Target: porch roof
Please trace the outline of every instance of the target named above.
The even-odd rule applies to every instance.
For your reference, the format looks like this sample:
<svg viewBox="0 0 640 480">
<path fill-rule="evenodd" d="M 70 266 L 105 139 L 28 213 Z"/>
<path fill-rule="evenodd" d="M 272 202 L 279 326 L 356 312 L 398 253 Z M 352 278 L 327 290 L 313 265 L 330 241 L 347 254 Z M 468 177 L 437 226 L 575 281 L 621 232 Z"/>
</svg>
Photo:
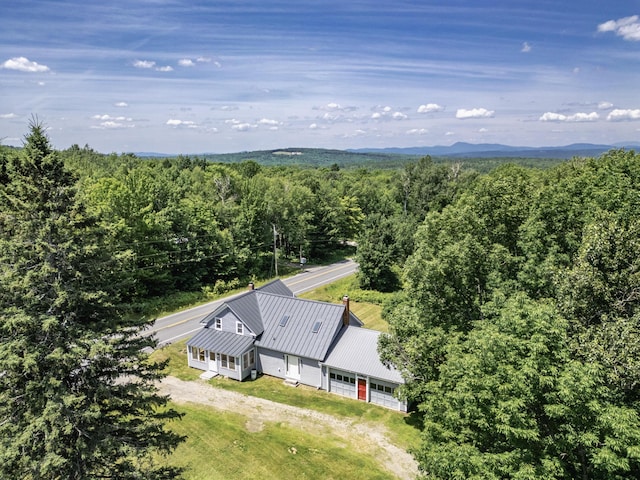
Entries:
<svg viewBox="0 0 640 480">
<path fill-rule="evenodd" d="M 209 328 L 204 328 L 187 342 L 187 346 L 194 346 L 202 349 L 232 356 L 236 357 L 241 355 L 249 350 L 253 346 L 255 338 L 253 336 L 241 335 L 231 332 L 221 331 Z"/>
</svg>

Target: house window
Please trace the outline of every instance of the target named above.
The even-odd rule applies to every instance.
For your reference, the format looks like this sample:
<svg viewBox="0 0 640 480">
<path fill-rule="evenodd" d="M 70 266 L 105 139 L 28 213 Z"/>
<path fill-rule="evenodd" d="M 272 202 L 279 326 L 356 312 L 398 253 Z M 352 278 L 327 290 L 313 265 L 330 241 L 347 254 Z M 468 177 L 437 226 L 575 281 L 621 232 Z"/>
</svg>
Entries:
<svg viewBox="0 0 640 480">
<path fill-rule="evenodd" d="M 243 355 L 243 360 L 244 368 L 248 368 L 254 366 L 255 364 L 255 354 L 253 350 L 251 350 Z"/>
<path fill-rule="evenodd" d="M 205 350 L 194 346 L 192 346 L 191 349 L 191 353 L 192 357 L 194 360 L 198 360 L 204 362 L 205 360 Z"/>
<path fill-rule="evenodd" d="M 330 378 L 332 379 L 336 379 L 336 374 L 334 373 L 330 373 Z"/>
<path fill-rule="evenodd" d="M 217 330 L 221 330 L 222 328 L 222 322 L 221 318 L 215 318 L 215 329 Z"/>
<path fill-rule="evenodd" d="M 242 335 L 244 332 L 244 327 L 242 323 L 243 322 L 237 322 L 236 325 L 236 333 Z"/>
<path fill-rule="evenodd" d="M 215 356 L 215 352 L 209 352 L 209 357 L 211 361 L 215 361 L 216 357 Z"/>
<path fill-rule="evenodd" d="M 224 369 L 225 368 L 232 370 L 235 370 L 235 357 L 226 355 L 225 354 L 221 354 L 220 356 L 221 360 L 221 365 Z"/>
</svg>

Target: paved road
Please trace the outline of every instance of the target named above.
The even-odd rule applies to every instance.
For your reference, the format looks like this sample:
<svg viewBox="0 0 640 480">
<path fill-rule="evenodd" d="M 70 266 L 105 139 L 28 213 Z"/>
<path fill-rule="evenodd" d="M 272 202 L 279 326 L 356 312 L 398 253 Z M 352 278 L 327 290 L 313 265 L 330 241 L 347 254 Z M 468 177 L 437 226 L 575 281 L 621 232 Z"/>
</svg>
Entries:
<svg viewBox="0 0 640 480">
<path fill-rule="evenodd" d="M 224 299 L 218 300 L 157 319 L 151 332 L 155 332 L 160 346 L 190 337 L 202 327 L 199 322 L 208 314 L 225 301 L 235 296 L 233 295 Z M 311 290 L 319 286 L 331 283 L 356 271 L 357 264 L 350 259 L 324 267 L 309 268 L 297 275 L 282 280 L 296 295 Z"/>
</svg>

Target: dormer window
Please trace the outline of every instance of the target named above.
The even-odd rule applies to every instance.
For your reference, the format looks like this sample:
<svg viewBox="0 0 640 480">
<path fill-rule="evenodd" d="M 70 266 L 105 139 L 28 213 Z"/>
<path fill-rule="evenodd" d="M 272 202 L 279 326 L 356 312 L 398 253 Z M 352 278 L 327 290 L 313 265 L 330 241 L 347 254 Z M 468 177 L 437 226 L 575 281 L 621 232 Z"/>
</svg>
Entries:
<svg viewBox="0 0 640 480">
<path fill-rule="evenodd" d="M 222 322 L 221 318 L 215 318 L 215 329 L 217 330 L 221 330 L 222 328 Z"/>
<path fill-rule="evenodd" d="M 242 335 L 244 332 L 244 326 L 242 322 L 237 322 L 236 325 L 236 333 Z"/>
</svg>

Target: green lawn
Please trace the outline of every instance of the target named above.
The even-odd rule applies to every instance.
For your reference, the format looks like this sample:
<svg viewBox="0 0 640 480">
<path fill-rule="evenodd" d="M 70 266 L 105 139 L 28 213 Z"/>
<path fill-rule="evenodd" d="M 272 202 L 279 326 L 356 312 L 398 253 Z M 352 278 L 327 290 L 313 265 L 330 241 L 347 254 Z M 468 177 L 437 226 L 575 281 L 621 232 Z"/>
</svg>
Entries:
<svg viewBox="0 0 640 480">
<path fill-rule="evenodd" d="M 261 431 L 251 432 L 246 427 L 247 418 L 237 414 L 221 412 L 202 406 L 188 405 L 172 406 L 185 414 L 183 420 L 171 423 L 172 430 L 189 437 L 187 441 L 181 445 L 169 459 L 172 465 L 185 467 L 185 480 L 248 479 L 391 479 L 396 478 L 387 472 L 371 457 L 363 455 L 355 445 L 347 445 L 343 439 L 311 432 L 304 432 L 279 423 L 266 423 Z"/>
<path fill-rule="evenodd" d="M 390 300 L 396 294 L 392 293 L 384 293 L 361 290 L 358 286 L 356 275 L 354 274 L 327 285 L 319 287 L 310 291 L 298 295 L 297 297 L 333 303 L 340 303 L 344 295 L 350 296 L 350 310 L 364 323 L 364 327 L 385 332 L 389 331 L 387 322 L 383 320 L 381 315 L 384 303 Z"/>
</svg>

